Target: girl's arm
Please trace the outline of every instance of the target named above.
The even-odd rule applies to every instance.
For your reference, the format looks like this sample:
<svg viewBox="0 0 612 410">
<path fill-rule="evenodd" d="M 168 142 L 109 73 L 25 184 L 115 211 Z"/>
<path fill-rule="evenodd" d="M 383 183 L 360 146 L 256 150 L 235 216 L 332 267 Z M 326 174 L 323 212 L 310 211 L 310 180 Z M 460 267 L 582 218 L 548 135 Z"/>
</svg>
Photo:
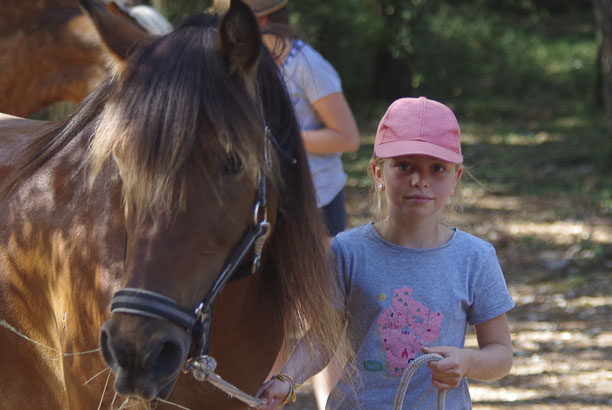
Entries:
<svg viewBox="0 0 612 410">
<path fill-rule="evenodd" d="M 325 127 L 317 130 L 302 131 L 302 138 L 307 152 L 315 154 L 329 154 L 341 152 L 349 152 L 356 151 L 360 145 L 360 138 L 358 128 L 349 105 L 342 92 L 337 92 L 328 95 L 314 102 L 312 105 Z"/>
<path fill-rule="evenodd" d="M 437 362 L 433 361 L 428 364 L 433 373 L 432 383 L 437 389 L 446 390 L 457 388 L 463 376 L 482 381 L 489 381 L 501 378 L 508 374 L 512 365 L 512 344 L 506 314 L 497 317 L 475 326 L 479 350 L 465 349 L 448 346 L 434 346 L 421 349 L 425 353 L 439 353 L 445 358 Z"/>
<path fill-rule="evenodd" d="M 296 385 L 301 384 L 320 371 L 326 366 L 330 358 L 318 352 L 325 350 L 313 349 L 311 346 L 310 333 L 307 333 L 298 343 L 295 349 L 282 369 L 281 374 L 288 376 L 293 380 Z M 276 409 L 287 397 L 290 392 L 290 382 L 272 378 L 261 386 L 257 392 L 256 396 L 265 400 L 265 404 L 257 409 L 268 410 Z"/>
</svg>

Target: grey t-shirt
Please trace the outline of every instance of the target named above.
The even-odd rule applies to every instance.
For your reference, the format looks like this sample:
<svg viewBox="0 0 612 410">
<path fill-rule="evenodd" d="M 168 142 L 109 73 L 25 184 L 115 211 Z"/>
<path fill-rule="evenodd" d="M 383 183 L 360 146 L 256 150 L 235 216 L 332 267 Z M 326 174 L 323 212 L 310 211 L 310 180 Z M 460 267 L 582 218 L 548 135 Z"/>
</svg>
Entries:
<svg viewBox="0 0 612 410">
<path fill-rule="evenodd" d="M 309 45 L 300 40 L 295 40 L 285 61 L 281 67 L 281 71 L 301 130 L 315 130 L 325 126 L 311 105 L 315 102 L 328 95 L 342 91 L 340 78 L 331 64 Z M 316 192 L 318 208 L 329 204 L 344 187 L 346 180 L 346 175 L 343 170 L 340 153 L 321 155 L 308 153 L 308 161 Z"/>
<path fill-rule="evenodd" d="M 411 249 L 402 247 L 383 240 L 370 223 L 340 234 L 333 240 L 332 247 L 339 266 L 341 288 L 349 314 L 349 335 L 356 353 L 356 365 L 359 375 L 352 390 L 342 380 L 331 393 L 327 406 L 333 409 L 391 409 L 403 373 L 413 359 L 421 354 L 421 347 L 430 345 L 463 347 L 467 324 L 477 325 L 505 313 L 515 305 L 510 296 L 493 246 L 477 237 L 456 229 L 450 241 L 439 247 L 428 249 Z M 412 378 L 408 387 L 403 407 L 419 409 L 436 408 L 437 391 L 431 383 L 431 370 L 423 364 Z M 465 377 L 456 389 L 447 392 L 446 407 L 450 409 L 469 409 L 472 405 Z"/>
</svg>

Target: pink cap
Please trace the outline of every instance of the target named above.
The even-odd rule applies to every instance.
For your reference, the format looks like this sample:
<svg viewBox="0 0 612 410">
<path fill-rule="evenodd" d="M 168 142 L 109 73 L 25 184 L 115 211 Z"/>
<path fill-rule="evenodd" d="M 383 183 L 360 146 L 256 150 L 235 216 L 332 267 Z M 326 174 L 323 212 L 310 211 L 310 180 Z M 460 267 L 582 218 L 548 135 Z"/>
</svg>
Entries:
<svg viewBox="0 0 612 410">
<path fill-rule="evenodd" d="M 446 106 L 436 101 L 430 100 L 424 97 L 417 98 L 405 98 L 399 99 L 392 103 L 379 124 L 376 136 L 374 148 L 375 154 L 380 158 L 387 158 L 408 155 L 425 155 L 435 157 L 451 163 L 463 163 L 463 158 L 461 151 L 459 125 L 452 111 Z"/>
</svg>

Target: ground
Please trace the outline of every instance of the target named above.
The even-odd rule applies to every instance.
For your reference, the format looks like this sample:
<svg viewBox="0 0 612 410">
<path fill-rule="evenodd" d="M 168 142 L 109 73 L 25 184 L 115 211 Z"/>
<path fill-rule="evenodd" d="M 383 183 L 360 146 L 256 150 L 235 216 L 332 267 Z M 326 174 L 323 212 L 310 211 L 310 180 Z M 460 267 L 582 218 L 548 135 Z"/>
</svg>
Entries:
<svg viewBox="0 0 612 410">
<path fill-rule="evenodd" d="M 514 348 L 514 365 L 509 375 L 499 381 L 488 383 L 469 381 L 474 409 L 612 409 L 612 249 L 612 218 L 609 212 L 587 204 L 579 195 L 549 192 L 541 195 L 512 196 L 497 192 L 493 194 L 483 189 L 472 189 L 465 193 L 465 207 L 462 214 L 454 217 L 452 223 L 495 244 L 516 307 L 508 314 Z M 355 226 L 370 219 L 367 189 L 362 182 L 349 179 L 347 190 L 348 225 Z M 310 383 L 298 392 L 298 401 L 288 409 L 316 410 Z M 474 334 L 469 333 L 466 346 L 476 347 Z M 411 408 L 406 402 L 404 408 Z"/>
</svg>

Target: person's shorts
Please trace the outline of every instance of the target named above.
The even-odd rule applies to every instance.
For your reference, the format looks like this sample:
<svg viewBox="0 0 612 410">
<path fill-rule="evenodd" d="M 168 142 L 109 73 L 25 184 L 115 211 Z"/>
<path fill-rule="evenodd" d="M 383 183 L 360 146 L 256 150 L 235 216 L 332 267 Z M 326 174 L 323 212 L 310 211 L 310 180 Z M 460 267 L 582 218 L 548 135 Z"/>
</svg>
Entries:
<svg viewBox="0 0 612 410">
<path fill-rule="evenodd" d="M 323 212 L 325 224 L 330 235 L 334 236 L 340 232 L 344 231 L 346 227 L 346 211 L 344 201 L 344 189 L 339 192 L 339 193 L 330 203 L 320 208 Z"/>
</svg>

